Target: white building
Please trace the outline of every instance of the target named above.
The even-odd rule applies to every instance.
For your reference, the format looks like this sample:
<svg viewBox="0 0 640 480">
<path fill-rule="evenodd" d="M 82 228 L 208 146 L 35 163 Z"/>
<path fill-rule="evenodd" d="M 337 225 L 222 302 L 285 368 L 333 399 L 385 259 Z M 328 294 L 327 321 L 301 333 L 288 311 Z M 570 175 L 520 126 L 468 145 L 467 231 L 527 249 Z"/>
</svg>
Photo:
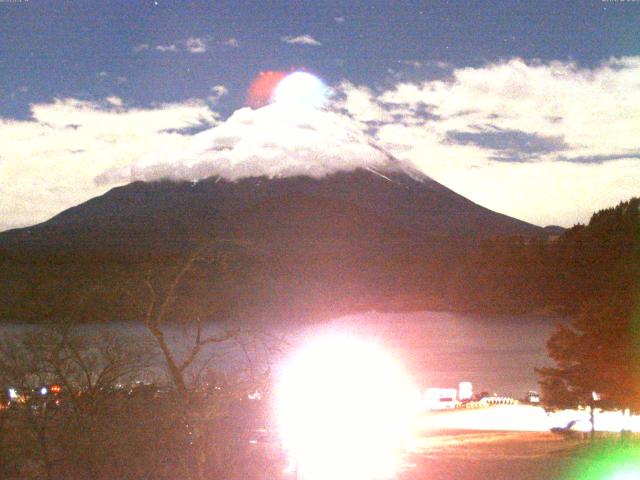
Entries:
<svg viewBox="0 0 640 480">
<path fill-rule="evenodd" d="M 457 390 L 454 388 L 427 388 L 423 396 L 423 405 L 426 410 L 440 410 L 453 409 L 456 407 L 457 395 Z"/>
</svg>

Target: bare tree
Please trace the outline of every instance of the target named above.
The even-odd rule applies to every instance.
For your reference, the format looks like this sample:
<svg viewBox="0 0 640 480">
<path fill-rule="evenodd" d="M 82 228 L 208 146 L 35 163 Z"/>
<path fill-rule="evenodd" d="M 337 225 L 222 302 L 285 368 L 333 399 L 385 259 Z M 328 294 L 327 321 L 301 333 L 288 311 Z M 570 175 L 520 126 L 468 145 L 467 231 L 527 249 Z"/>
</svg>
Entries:
<svg viewBox="0 0 640 480">
<path fill-rule="evenodd" d="M 79 332 L 67 327 L 50 327 L 34 327 L 27 332 L 5 337 L 0 343 L 0 383 L 15 392 L 11 407 L 3 408 L 0 435 L 12 434 L 11 441 L 6 443 L 11 449 L 11 457 L 3 455 L 3 478 L 87 478 L 105 478 L 106 471 L 113 471 L 113 461 L 108 453 L 113 445 L 126 443 L 133 433 L 129 425 L 125 428 L 127 418 L 121 404 L 113 393 L 117 384 L 130 382 L 151 365 L 150 351 L 137 341 L 107 332 Z M 130 409 L 132 402 L 127 402 L 126 407 Z"/>
<path fill-rule="evenodd" d="M 181 284 L 198 263 L 204 263 L 210 265 L 218 260 L 211 251 L 217 242 L 211 241 L 195 249 L 179 262 L 168 276 L 154 275 L 150 272 L 146 272 L 142 278 L 136 278 L 133 285 L 120 287 L 132 303 L 136 306 L 142 321 L 155 340 L 164 358 L 165 363 L 173 384 L 180 395 L 184 395 L 187 391 L 186 372 L 194 363 L 205 346 L 213 344 L 219 344 L 236 337 L 240 331 L 236 328 L 222 331 L 215 335 L 203 335 L 201 316 L 196 315 L 192 318 L 181 318 L 183 324 L 195 326 L 191 347 L 184 357 L 180 359 L 168 341 L 166 333 L 170 310 L 175 305 L 178 298 L 177 291 Z M 165 267 L 168 271 L 172 269 Z"/>
<path fill-rule="evenodd" d="M 207 326 L 200 315 L 180 303 L 189 301 L 179 292 L 198 268 L 224 268 L 226 257 L 219 247 L 224 241 L 208 241 L 194 249 L 172 267 L 163 267 L 165 274 L 147 272 L 130 284 L 121 288 L 140 314 L 142 322 L 155 340 L 160 351 L 175 390 L 175 423 L 174 438 L 184 447 L 179 451 L 181 471 L 185 477 L 194 479 L 215 478 L 229 478 L 251 465 L 249 437 L 251 429 L 242 418 L 248 407 L 247 395 L 268 384 L 269 367 L 272 357 L 283 345 L 283 339 L 255 327 L 243 328 L 238 325 L 221 327 L 215 326 L 215 333 L 204 333 Z M 232 374 L 221 372 L 220 363 L 229 363 L 217 351 L 224 345 L 244 367 L 236 369 Z M 179 326 L 182 330 L 189 344 L 183 352 L 168 338 Z M 177 311 L 190 312 L 177 323 L 171 313 Z"/>
<path fill-rule="evenodd" d="M 271 359 L 284 345 L 281 338 L 255 327 L 213 325 L 192 306 L 184 293 L 194 276 L 208 268 L 224 268 L 225 256 L 219 247 L 225 241 L 208 241 L 171 265 L 162 264 L 154 273 L 151 268 L 117 287 L 135 308 L 149 336 L 145 336 L 152 344 L 145 344 L 142 336 L 124 338 L 105 327 L 79 327 L 73 324 L 39 327 L 0 343 L 0 382 L 27 392 L 40 385 L 59 384 L 62 388 L 61 405 L 52 406 L 33 394 L 20 408 L 0 411 L 0 436 L 9 431 L 20 431 L 20 441 L 0 445 L 0 459 L 13 457 L 21 459 L 0 472 L 7 478 L 104 478 L 158 479 L 171 478 L 204 479 L 259 478 L 269 473 L 264 459 L 249 441 L 259 421 L 260 403 L 248 399 L 249 394 L 268 390 Z M 119 384 L 128 385 L 157 364 L 158 352 L 170 380 L 172 389 L 117 388 Z M 87 306 L 95 291 L 87 291 L 77 309 Z M 175 342 L 175 332 L 181 332 L 188 343 L 186 347 Z M 227 355 L 234 356 L 235 368 L 229 369 Z"/>
</svg>

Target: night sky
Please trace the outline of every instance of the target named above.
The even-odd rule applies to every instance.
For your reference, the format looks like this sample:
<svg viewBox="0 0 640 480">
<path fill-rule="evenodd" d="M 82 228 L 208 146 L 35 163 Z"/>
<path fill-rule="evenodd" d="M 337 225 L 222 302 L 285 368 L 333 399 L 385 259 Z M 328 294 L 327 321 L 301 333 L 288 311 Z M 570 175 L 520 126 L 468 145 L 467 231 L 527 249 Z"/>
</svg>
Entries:
<svg viewBox="0 0 640 480">
<path fill-rule="evenodd" d="M 321 78 L 332 91 L 326 109 L 349 117 L 393 155 L 410 161 L 437 180 L 486 207 L 535 223 L 565 225 L 587 220 L 591 212 L 640 192 L 640 2 L 587 1 L 419 2 L 252 2 L 84 1 L 0 0 L 0 199 L 0 230 L 32 224 L 116 186 L 94 181 L 102 172 L 129 164 L 170 142 L 187 142 L 192 134 L 219 125 L 247 104 L 248 86 L 262 72 L 308 71 Z"/>
</svg>

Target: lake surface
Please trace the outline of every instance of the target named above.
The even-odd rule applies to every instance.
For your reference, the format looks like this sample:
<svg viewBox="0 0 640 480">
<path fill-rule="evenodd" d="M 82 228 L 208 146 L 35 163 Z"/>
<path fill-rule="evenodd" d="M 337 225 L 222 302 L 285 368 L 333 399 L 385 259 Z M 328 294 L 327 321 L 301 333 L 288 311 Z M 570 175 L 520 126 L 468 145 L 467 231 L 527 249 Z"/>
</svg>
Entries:
<svg viewBox="0 0 640 480">
<path fill-rule="evenodd" d="M 345 333 L 369 338 L 392 351 L 411 373 L 420 387 L 456 387 L 459 381 L 472 381 L 475 392 L 485 391 L 522 398 L 527 392 L 538 388 L 534 367 L 550 365 L 545 344 L 558 319 L 527 316 L 490 316 L 428 311 L 409 313 L 367 313 L 347 316 L 320 323 L 271 327 L 265 332 L 286 339 L 293 348 L 316 335 L 331 333 Z M 265 361 L 263 337 L 244 336 L 240 340 L 207 346 L 201 353 L 201 358 L 222 369 L 246 363 L 247 357 L 260 363 Z M 143 325 L 120 323 L 105 325 L 85 325 L 78 328 L 88 333 L 113 331 L 140 343 L 151 340 Z M 193 332 L 174 326 L 167 331 L 167 338 L 180 354 L 184 355 L 194 338 Z M 32 328 L 18 325 L 0 325 L 0 334 L 6 335 Z M 220 329 L 219 325 L 210 324 L 204 327 L 206 334 L 213 334 Z M 277 355 L 269 357 L 269 361 L 278 363 Z"/>
<path fill-rule="evenodd" d="M 551 364 L 546 352 L 546 342 L 558 319 L 535 317 L 494 317 L 441 312 L 418 312 L 414 313 L 385 314 L 371 313 L 344 317 L 319 325 L 306 328 L 305 335 L 320 331 L 344 331 L 373 338 L 386 347 L 392 349 L 422 387 L 456 387 L 459 381 L 472 381 L 475 392 L 486 391 L 522 398 L 528 390 L 538 390 L 534 368 Z"/>
</svg>

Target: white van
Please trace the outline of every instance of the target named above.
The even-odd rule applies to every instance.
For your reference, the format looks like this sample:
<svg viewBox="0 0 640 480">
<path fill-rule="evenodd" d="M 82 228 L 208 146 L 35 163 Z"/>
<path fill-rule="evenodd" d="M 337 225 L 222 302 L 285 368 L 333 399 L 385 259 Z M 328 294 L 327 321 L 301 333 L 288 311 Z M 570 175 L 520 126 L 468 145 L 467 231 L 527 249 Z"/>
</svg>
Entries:
<svg viewBox="0 0 640 480">
<path fill-rule="evenodd" d="M 442 410 L 453 409 L 456 407 L 457 399 L 457 390 L 454 388 L 427 388 L 423 396 L 423 405 L 426 410 Z"/>
</svg>

